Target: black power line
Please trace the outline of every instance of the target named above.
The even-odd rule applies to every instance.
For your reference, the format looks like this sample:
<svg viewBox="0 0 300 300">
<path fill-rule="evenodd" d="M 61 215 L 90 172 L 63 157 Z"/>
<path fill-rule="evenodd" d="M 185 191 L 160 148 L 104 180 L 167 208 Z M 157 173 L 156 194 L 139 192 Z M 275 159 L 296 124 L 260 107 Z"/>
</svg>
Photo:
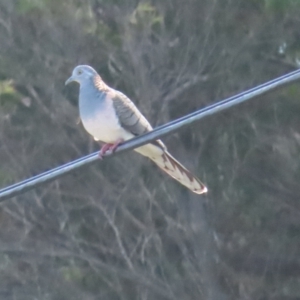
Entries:
<svg viewBox="0 0 300 300">
<path fill-rule="evenodd" d="M 205 117 L 226 109 L 238 104 L 257 97 L 277 88 L 279 88 L 295 82 L 300 79 L 300 70 L 297 70 L 286 75 L 280 77 L 234 96 L 231 97 L 194 112 L 183 117 L 156 128 L 152 131 L 141 136 L 131 139 L 118 147 L 114 155 L 123 152 L 133 149 L 148 143 L 151 141 L 159 139 L 164 136 L 174 132 L 195 122 Z M 49 182 L 58 178 L 77 169 L 92 163 L 98 160 L 98 152 L 96 152 L 53 169 L 20 182 L 7 187 L 0 190 L 0 202 L 34 188 L 44 183 Z M 107 153 L 106 157 L 110 157 L 112 155 Z"/>
</svg>

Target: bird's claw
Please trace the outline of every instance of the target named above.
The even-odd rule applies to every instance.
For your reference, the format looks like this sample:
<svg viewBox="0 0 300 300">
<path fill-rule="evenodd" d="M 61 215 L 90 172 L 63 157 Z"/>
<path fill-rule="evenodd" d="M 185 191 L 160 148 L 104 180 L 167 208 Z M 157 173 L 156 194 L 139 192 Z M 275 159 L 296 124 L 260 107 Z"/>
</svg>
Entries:
<svg viewBox="0 0 300 300">
<path fill-rule="evenodd" d="M 98 155 L 101 160 L 102 160 L 107 151 L 111 151 L 109 152 L 114 153 L 119 145 L 125 140 L 120 139 L 118 140 L 114 143 L 113 144 L 109 143 L 103 145 Z"/>
</svg>

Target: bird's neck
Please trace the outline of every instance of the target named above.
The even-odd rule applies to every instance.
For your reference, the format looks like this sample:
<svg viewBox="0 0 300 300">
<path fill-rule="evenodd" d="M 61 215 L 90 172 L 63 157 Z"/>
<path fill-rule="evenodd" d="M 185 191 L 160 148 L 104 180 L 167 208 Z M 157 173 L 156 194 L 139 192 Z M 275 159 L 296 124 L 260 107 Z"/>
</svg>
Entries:
<svg viewBox="0 0 300 300">
<path fill-rule="evenodd" d="M 108 90 L 108 86 L 103 82 L 102 78 L 98 75 L 97 75 L 93 77 L 93 83 L 95 87 L 99 90 L 103 91 L 107 91 Z"/>
</svg>

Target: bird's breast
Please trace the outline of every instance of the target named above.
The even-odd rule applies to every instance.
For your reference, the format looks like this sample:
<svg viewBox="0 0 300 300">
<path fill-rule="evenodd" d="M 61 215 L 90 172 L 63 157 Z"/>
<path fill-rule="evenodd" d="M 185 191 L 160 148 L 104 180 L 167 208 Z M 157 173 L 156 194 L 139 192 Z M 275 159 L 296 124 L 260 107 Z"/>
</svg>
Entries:
<svg viewBox="0 0 300 300">
<path fill-rule="evenodd" d="M 104 98 L 103 101 L 99 101 L 95 103 L 91 102 L 89 103 L 79 103 L 80 116 L 84 127 L 88 133 L 92 135 L 96 140 L 102 141 L 106 143 L 113 143 L 120 139 L 128 140 L 134 136 L 121 127 L 121 125 L 114 109 L 112 101 L 107 101 Z"/>
</svg>

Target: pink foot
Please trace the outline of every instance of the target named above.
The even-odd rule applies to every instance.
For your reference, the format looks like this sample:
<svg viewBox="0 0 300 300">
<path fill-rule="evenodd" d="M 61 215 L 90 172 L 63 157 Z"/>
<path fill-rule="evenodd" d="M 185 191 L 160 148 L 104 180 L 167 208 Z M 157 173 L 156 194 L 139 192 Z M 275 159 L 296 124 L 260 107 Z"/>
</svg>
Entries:
<svg viewBox="0 0 300 300">
<path fill-rule="evenodd" d="M 106 152 L 110 150 L 112 154 L 114 152 L 115 152 L 118 146 L 123 142 L 125 141 L 122 139 L 118 139 L 115 143 L 111 144 L 111 143 L 104 144 L 101 149 L 99 153 L 99 158 L 102 159 L 103 159 L 103 157 L 106 153 Z"/>
<path fill-rule="evenodd" d="M 100 150 L 99 154 L 98 155 L 101 160 L 103 159 L 103 157 L 107 151 L 111 148 L 113 144 L 112 144 L 106 143 L 108 144 L 104 144 Z"/>
</svg>

